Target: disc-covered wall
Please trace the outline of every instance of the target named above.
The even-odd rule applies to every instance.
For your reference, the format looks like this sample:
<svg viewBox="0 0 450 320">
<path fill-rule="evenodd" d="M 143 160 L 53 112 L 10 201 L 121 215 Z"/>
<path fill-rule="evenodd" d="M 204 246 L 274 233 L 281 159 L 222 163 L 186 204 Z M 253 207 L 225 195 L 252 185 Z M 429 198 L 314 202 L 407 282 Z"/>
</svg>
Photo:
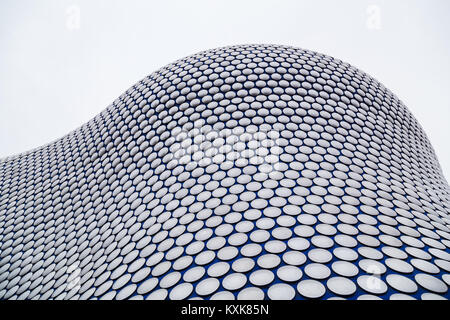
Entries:
<svg viewBox="0 0 450 320">
<path fill-rule="evenodd" d="M 425 299 L 448 298 L 450 281 L 450 191 L 433 150 L 422 128 L 401 101 L 376 80 L 348 64 L 325 55 L 292 47 L 269 45 L 243 45 L 210 50 L 182 59 L 155 72 L 132 87 L 96 118 L 57 141 L 26 153 L 0 160 L 0 299 L 299 299 L 320 298 L 377 299 Z"/>
</svg>

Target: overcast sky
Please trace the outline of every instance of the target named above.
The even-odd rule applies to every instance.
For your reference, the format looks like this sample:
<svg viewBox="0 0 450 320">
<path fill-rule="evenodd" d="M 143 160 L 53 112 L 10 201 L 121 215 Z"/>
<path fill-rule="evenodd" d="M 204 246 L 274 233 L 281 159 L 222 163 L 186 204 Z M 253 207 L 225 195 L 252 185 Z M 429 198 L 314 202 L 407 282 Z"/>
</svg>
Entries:
<svg viewBox="0 0 450 320">
<path fill-rule="evenodd" d="M 406 104 L 424 128 L 434 147 L 446 177 L 450 178 L 450 75 L 450 18 L 450 0 L 410 0 L 382 1 L 378 0 L 252 1 L 233 0 L 229 1 L 154 1 L 72 0 L 1 0 L 0 5 L 0 157 L 26 151 L 57 139 L 91 119 L 137 81 L 159 68 L 182 57 L 207 49 L 227 45 L 249 43 L 268 43 L 292 45 L 325 53 L 355 65 L 379 80 Z"/>
</svg>

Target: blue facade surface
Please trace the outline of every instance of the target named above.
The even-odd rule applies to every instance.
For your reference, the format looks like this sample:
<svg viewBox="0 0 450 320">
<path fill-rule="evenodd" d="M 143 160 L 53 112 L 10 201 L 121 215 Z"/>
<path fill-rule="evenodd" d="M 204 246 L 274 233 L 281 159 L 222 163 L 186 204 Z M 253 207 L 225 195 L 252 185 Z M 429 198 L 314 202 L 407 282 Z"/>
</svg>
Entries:
<svg viewBox="0 0 450 320">
<path fill-rule="evenodd" d="M 449 297 L 450 273 L 450 191 L 432 147 L 421 126 L 402 102 L 379 82 L 351 65 L 323 54 L 291 47 L 272 45 L 240 45 L 209 50 L 184 58 L 153 73 L 130 88 L 98 116 L 57 141 L 28 152 L 0 160 L 0 299 L 444 299 Z"/>
</svg>

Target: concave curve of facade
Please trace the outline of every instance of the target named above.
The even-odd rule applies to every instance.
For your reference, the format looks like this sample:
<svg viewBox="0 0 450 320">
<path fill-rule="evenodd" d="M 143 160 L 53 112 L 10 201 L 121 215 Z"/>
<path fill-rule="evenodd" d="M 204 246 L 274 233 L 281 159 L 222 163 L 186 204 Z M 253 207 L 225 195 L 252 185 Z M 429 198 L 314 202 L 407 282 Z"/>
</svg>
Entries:
<svg viewBox="0 0 450 320">
<path fill-rule="evenodd" d="M 0 299 L 335 299 L 447 299 L 450 282 L 450 191 L 432 147 L 420 125 L 399 99 L 372 77 L 342 61 L 316 52 L 278 45 L 240 45 L 205 51 L 180 60 L 159 70 L 137 83 L 94 119 L 57 141 L 28 152 L 0 160 Z"/>
</svg>

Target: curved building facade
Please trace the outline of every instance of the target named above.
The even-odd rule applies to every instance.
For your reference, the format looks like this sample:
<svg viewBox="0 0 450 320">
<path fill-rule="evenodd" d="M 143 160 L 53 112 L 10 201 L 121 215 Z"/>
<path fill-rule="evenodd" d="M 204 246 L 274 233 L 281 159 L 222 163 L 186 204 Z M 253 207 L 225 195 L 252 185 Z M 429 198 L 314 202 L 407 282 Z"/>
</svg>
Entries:
<svg viewBox="0 0 450 320">
<path fill-rule="evenodd" d="M 322 54 L 286 46 L 264 45 L 242 45 L 209 50 L 184 58 L 157 71 L 134 85 L 95 118 L 57 141 L 25 153 L 0 160 L 0 299 L 199 299 L 447 299 L 450 282 L 450 191 L 432 147 L 420 125 L 399 99 L 372 77 L 344 62 Z"/>
</svg>

